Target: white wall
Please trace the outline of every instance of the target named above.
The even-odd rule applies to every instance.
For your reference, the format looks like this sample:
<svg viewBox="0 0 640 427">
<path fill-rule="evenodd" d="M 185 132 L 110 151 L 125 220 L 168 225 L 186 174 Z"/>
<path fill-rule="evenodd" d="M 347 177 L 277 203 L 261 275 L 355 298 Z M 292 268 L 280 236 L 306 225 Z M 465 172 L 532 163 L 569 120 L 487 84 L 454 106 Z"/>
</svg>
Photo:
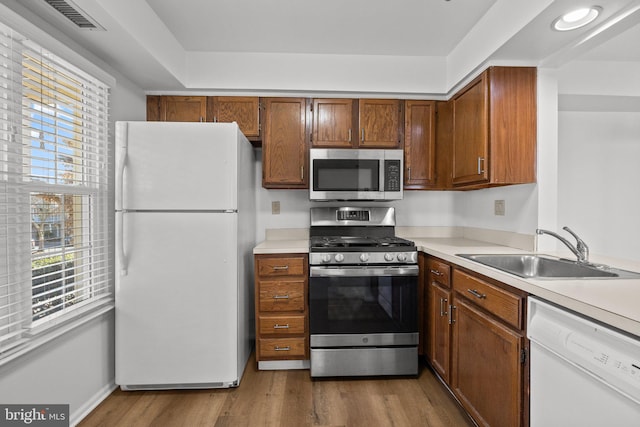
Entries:
<svg viewBox="0 0 640 427">
<path fill-rule="evenodd" d="M 261 179 L 262 175 L 261 150 L 255 150 L 256 160 L 257 215 L 257 242 L 264 240 L 266 229 L 298 228 L 309 228 L 309 209 L 313 206 L 320 206 L 345 205 L 335 202 L 309 202 L 309 190 L 269 190 L 262 188 Z M 455 226 L 454 203 L 456 193 L 444 191 L 404 191 L 404 200 L 391 202 L 375 202 L 375 205 L 384 206 L 392 206 L 396 208 L 396 221 L 398 226 Z M 272 214 L 272 201 L 280 201 L 280 214 Z M 371 206 L 373 202 L 349 202 L 349 206 Z"/>
<path fill-rule="evenodd" d="M 89 411 L 113 390 L 114 367 L 114 332 L 113 311 L 110 312 L 77 328 L 1 367 L 0 372 L 0 401 L 4 404 L 69 404 L 72 426 L 85 413 Z"/>
<path fill-rule="evenodd" d="M 454 225 L 459 226 L 497 230 L 526 234 L 534 234 L 537 227 L 537 217 L 538 187 L 534 184 L 517 185 L 461 192 L 456 193 L 454 210 L 455 214 Z M 495 215 L 494 202 L 498 200 L 505 200 L 505 216 Z"/>
<path fill-rule="evenodd" d="M 568 225 L 589 244 L 591 252 L 618 258 L 640 261 L 640 191 L 638 187 L 640 180 L 640 168 L 638 164 L 640 157 L 640 112 L 574 111 L 560 111 L 559 116 L 559 209 L 558 219 L 560 225 Z"/>
<path fill-rule="evenodd" d="M 640 154 L 640 65 L 636 62 L 612 62 L 574 61 L 559 69 L 558 160 L 558 223 L 572 228 L 589 244 L 591 253 L 640 262 L 640 192 L 637 187 L 640 182 L 640 169 L 638 165 Z"/>
</svg>

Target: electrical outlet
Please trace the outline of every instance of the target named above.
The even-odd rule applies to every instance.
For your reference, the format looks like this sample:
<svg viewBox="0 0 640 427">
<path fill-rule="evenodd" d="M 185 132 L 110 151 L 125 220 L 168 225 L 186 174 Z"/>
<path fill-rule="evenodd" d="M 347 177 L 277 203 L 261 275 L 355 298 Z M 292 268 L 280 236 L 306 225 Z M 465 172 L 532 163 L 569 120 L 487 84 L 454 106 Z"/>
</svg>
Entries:
<svg viewBox="0 0 640 427">
<path fill-rule="evenodd" d="M 495 200 L 494 203 L 494 214 L 497 216 L 504 216 L 505 214 L 505 200 Z"/>
<path fill-rule="evenodd" d="M 277 215 L 280 214 L 280 201 L 272 201 L 272 213 L 273 215 Z"/>
</svg>

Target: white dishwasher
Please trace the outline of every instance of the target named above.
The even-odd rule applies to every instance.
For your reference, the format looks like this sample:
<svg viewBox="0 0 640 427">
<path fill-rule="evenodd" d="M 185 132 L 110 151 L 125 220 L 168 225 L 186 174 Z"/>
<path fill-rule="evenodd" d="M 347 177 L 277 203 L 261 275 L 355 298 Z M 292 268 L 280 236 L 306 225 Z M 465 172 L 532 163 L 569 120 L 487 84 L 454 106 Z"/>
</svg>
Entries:
<svg viewBox="0 0 640 427">
<path fill-rule="evenodd" d="M 592 319 L 581 316 L 531 296 L 528 301 L 528 319 L 527 334 L 530 340 L 530 427 L 640 427 L 640 338 L 621 333 Z"/>
</svg>

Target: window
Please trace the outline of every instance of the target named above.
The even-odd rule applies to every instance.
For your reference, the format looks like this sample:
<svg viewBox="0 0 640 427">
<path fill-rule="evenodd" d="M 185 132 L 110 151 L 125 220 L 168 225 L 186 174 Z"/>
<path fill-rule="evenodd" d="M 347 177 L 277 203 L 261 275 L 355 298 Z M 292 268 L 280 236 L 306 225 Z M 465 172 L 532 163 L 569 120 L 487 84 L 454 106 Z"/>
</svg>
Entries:
<svg viewBox="0 0 640 427">
<path fill-rule="evenodd" d="M 0 22 L 0 238 L 0 354 L 27 341 L 39 332 L 112 301 L 110 270 L 108 193 L 108 86 L 33 43 Z"/>
</svg>

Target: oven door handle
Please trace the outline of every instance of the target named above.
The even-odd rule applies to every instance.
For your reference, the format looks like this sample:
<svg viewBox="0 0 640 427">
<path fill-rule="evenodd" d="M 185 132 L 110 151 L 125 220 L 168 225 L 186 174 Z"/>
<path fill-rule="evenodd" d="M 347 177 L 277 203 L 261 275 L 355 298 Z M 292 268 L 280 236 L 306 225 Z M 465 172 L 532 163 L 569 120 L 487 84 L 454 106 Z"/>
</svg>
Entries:
<svg viewBox="0 0 640 427">
<path fill-rule="evenodd" d="M 384 277 L 405 276 L 418 276 L 419 268 L 417 265 L 405 265 L 401 266 L 377 266 L 373 267 L 365 266 L 342 266 L 338 267 L 314 266 L 310 267 L 310 277 L 365 277 L 380 276 Z"/>
</svg>

